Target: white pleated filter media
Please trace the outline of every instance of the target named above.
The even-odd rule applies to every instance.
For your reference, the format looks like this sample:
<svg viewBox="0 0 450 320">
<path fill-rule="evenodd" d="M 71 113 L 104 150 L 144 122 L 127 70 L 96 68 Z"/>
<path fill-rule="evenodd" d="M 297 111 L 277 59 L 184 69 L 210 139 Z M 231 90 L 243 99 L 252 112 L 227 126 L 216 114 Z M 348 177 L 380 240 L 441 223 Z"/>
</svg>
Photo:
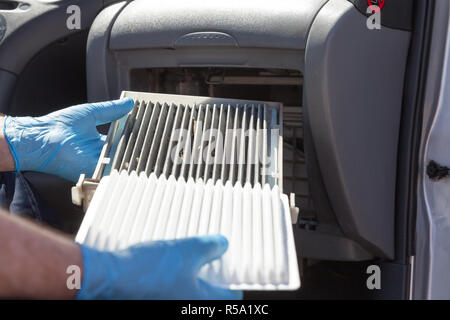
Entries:
<svg viewBox="0 0 450 320">
<path fill-rule="evenodd" d="M 231 289 L 252 290 L 296 290 L 300 285 L 298 268 L 287 196 L 282 194 L 277 186 L 245 183 L 243 187 L 228 180 L 225 184 L 219 179 L 215 183 L 210 178 L 206 183 L 201 179 L 195 181 L 190 177 L 186 182 L 183 177 L 177 179 L 172 175 L 167 178 L 163 175 L 157 177 L 153 172 L 148 178 L 144 171 L 138 175 L 135 171 L 130 172 L 113 170 L 110 175 L 102 178 L 77 235 L 76 241 L 103 250 L 114 250 L 128 247 L 130 245 L 151 240 L 165 240 L 220 233 L 226 236 L 229 241 L 229 248 L 223 257 L 205 266 L 199 274 L 202 278 L 213 284 Z"/>
</svg>

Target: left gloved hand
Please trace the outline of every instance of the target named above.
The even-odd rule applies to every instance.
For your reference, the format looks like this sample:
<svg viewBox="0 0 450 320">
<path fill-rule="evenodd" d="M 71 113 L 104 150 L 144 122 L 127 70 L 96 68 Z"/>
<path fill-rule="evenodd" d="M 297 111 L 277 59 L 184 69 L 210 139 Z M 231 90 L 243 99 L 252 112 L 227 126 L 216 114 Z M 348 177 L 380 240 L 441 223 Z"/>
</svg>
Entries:
<svg viewBox="0 0 450 320">
<path fill-rule="evenodd" d="M 97 131 L 96 126 L 111 122 L 120 118 L 129 112 L 134 107 L 134 100 L 129 98 L 119 100 L 97 103 L 79 105 L 60 110 L 41 117 L 5 117 L 4 132 L 14 159 L 16 171 L 36 171 L 51 174 L 76 182 L 81 174 L 92 175 L 96 165 L 106 137 Z"/>
<path fill-rule="evenodd" d="M 83 278 L 81 287 L 76 299 L 195 299 L 234 300 L 243 298 L 243 292 L 238 290 L 235 291 L 214 286 L 199 277 L 198 273 L 204 265 L 220 257 L 227 249 L 229 243 L 223 235 L 207 235 L 174 240 L 148 242 L 135 245 L 123 250 L 115 251 L 101 251 L 81 245 L 84 267 Z"/>
</svg>

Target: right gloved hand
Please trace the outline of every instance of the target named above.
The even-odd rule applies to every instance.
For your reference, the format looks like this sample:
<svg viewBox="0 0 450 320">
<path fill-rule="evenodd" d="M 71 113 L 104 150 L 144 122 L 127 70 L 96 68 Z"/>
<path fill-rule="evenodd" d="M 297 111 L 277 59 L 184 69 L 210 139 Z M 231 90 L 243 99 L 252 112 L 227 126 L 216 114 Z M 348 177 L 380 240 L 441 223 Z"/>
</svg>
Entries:
<svg viewBox="0 0 450 320">
<path fill-rule="evenodd" d="M 234 299 L 242 299 L 242 291 L 234 291 L 213 286 L 198 277 L 198 272 L 202 266 L 220 257 L 226 250 L 228 246 L 227 238 L 220 235 L 213 235 L 166 241 L 157 241 L 134 245 L 127 249 L 115 252 L 104 252 L 81 245 L 84 267 L 83 281 L 76 299 L 221 299 L 225 300 Z"/>
</svg>

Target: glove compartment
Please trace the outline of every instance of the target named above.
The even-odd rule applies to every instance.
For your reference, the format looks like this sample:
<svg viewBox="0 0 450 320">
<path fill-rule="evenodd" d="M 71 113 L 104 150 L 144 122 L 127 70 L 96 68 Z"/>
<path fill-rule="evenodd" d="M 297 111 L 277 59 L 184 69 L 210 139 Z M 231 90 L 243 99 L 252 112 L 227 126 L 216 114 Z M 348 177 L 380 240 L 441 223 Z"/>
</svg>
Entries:
<svg viewBox="0 0 450 320">
<path fill-rule="evenodd" d="M 358 261 L 379 258 L 394 258 L 395 188 L 403 77 L 408 51 L 410 32 L 383 27 L 379 30 L 369 30 L 366 25 L 367 17 L 355 8 L 352 2 L 345 0 L 228 1 L 224 2 L 135 0 L 129 3 L 121 2 L 104 9 L 92 24 L 87 47 L 87 80 L 89 101 L 97 101 L 118 98 L 123 90 L 282 102 L 284 106 L 284 127 L 283 192 L 296 194 L 295 199 L 300 210 L 294 233 L 299 254 L 308 258 L 331 260 Z"/>
</svg>

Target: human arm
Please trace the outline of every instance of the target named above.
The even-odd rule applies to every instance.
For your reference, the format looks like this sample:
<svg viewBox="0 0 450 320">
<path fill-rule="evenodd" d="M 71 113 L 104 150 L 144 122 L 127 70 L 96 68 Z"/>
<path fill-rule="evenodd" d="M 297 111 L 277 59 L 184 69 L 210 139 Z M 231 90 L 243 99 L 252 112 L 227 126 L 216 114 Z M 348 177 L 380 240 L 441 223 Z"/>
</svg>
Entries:
<svg viewBox="0 0 450 320">
<path fill-rule="evenodd" d="M 10 171 L 14 171 L 15 169 L 14 164 L 14 160 L 11 153 L 9 148 L 8 143 L 4 134 L 4 128 L 3 126 L 5 117 L 3 116 L 5 115 L 0 115 L 0 172 Z"/>
<path fill-rule="evenodd" d="M 106 137 L 97 131 L 96 126 L 108 123 L 118 119 L 127 114 L 134 107 L 134 101 L 129 98 L 118 100 L 78 105 L 56 111 L 42 117 L 16 117 L 6 116 L 2 117 L 2 124 L 0 139 L 0 154 L 7 154 L 6 158 L 0 160 L 0 171 L 33 171 L 42 172 L 54 175 L 76 182 L 80 174 L 92 175 Z"/>
<path fill-rule="evenodd" d="M 198 272 L 203 265 L 221 256 L 227 250 L 227 239 L 219 235 L 189 238 L 170 241 L 158 241 L 139 244 L 123 250 L 112 252 L 100 251 L 77 244 L 63 236 L 25 220 L 0 212 L 0 298 L 65 299 L 77 298 L 84 299 L 242 299 L 242 291 L 233 291 L 212 286 L 198 277 Z M 65 272 L 70 265 L 79 266 L 81 273 L 81 289 L 68 289 L 67 280 L 70 275 Z"/>
<path fill-rule="evenodd" d="M 65 299 L 70 299 L 76 296 L 78 290 L 69 290 L 66 285 L 67 275 L 66 270 L 69 265 L 82 265 L 82 257 L 80 247 L 69 239 L 63 236 L 35 224 L 22 218 L 16 217 L 0 211 L 0 298 Z"/>
</svg>

